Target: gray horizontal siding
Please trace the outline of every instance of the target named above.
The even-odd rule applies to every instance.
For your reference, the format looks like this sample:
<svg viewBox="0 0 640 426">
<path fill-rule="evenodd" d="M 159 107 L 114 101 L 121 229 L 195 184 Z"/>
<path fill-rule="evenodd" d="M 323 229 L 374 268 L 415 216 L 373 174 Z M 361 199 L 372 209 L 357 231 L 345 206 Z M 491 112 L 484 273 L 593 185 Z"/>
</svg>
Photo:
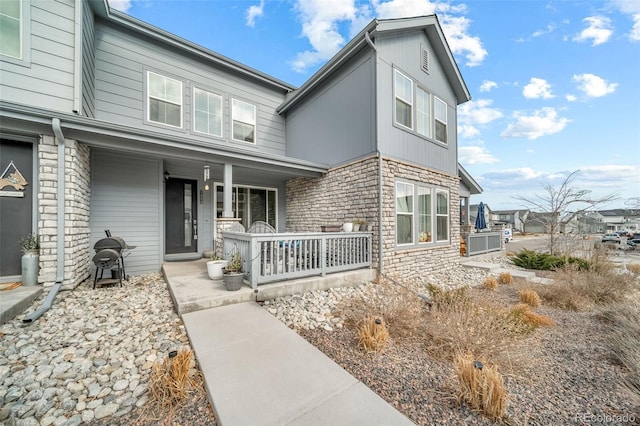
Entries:
<svg viewBox="0 0 640 426">
<path fill-rule="evenodd" d="M 265 87 L 245 77 L 241 77 L 215 66 L 206 64 L 200 59 L 156 43 L 142 35 L 98 21 L 96 27 L 96 70 L 95 74 L 96 94 L 96 118 L 133 127 L 157 130 L 162 129 L 163 133 L 189 136 L 202 142 L 221 140 L 217 138 L 197 133 L 192 130 L 192 92 L 194 86 L 223 95 L 224 105 L 223 140 L 231 141 L 230 103 L 233 97 L 251 103 L 257 106 L 257 147 L 259 151 L 282 155 L 285 151 L 285 119 L 274 112 L 283 100 L 284 94 Z M 165 126 L 145 123 L 146 115 L 146 71 L 152 71 L 182 81 L 183 85 L 183 129 L 176 129 Z"/>
<path fill-rule="evenodd" d="M 378 114 L 379 144 L 381 152 L 392 157 L 439 170 L 452 175 L 457 175 L 457 148 L 456 103 L 454 94 L 437 58 L 434 54 L 426 35 L 422 30 L 408 33 L 375 39 L 379 57 L 378 66 Z M 419 82 L 422 87 L 448 104 L 447 120 L 448 132 L 448 143 L 444 145 L 432 139 L 424 138 L 394 125 L 394 79 L 393 70 L 394 66 L 413 79 Z M 425 73 L 421 68 L 421 46 L 426 47 L 430 54 L 429 64 L 431 72 Z"/>
<path fill-rule="evenodd" d="M 11 61 L 0 61 L 0 88 L 3 100 L 66 112 L 71 112 L 73 108 L 73 74 L 74 30 L 74 2 L 70 0 L 60 0 L 56 1 L 31 1 L 29 13 L 30 19 L 30 50 L 26 56 L 30 57 L 30 62 L 22 65 Z"/>
<path fill-rule="evenodd" d="M 374 114 L 375 106 L 374 62 L 370 53 L 366 50 L 341 68 L 339 72 L 321 87 L 286 113 L 287 121 L 287 156 L 329 164 L 337 164 L 375 151 Z"/>
<path fill-rule="evenodd" d="M 160 165 L 159 161 L 128 156 L 120 156 L 95 149 L 92 153 L 91 178 L 91 248 L 100 239 L 105 237 L 105 229 L 111 230 L 112 235 L 122 237 L 127 243 L 136 247 L 125 260 L 127 273 L 133 275 L 159 271 L 161 266 L 162 235 L 161 230 L 161 197 L 162 189 L 158 180 Z"/>
<path fill-rule="evenodd" d="M 82 49 L 82 115 L 93 118 L 95 115 L 95 38 L 94 34 L 95 30 L 95 25 L 93 13 L 87 3 L 83 3 L 83 8 Z"/>
</svg>

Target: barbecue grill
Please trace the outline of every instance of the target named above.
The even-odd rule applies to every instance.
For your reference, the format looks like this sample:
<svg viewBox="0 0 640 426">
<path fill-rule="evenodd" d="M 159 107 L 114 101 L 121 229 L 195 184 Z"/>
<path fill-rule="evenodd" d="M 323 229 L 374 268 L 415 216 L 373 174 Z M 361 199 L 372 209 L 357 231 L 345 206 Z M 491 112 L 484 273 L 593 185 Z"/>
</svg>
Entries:
<svg viewBox="0 0 640 426">
<path fill-rule="evenodd" d="M 126 251 L 134 249 L 136 246 L 128 246 L 123 238 L 111 236 L 110 230 L 105 230 L 107 237 L 99 240 L 95 243 L 94 248 L 95 254 L 92 260 L 96 268 L 93 287 L 95 290 L 96 284 L 101 283 L 105 284 L 110 283 L 119 283 L 122 287 L 122 279 L 129 280 L 129 278 L 126 274 L 124 258 Z M 109 278 L 103 278 L 104 270 L 109 270 L 111 275 Z"/>
</svg>

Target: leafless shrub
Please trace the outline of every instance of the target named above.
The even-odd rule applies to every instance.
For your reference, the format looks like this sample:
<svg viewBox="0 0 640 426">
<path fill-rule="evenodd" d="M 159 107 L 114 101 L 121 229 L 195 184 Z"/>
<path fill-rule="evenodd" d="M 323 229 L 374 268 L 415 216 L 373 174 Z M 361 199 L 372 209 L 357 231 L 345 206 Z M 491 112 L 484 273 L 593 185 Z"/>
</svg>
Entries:
<svg viewBox="0 0 640 426">
<path fill-rule="evenodd" d="M 189 377 L 192 359 L 192 351 L 189 349 L 182 349 L 173 357 L 167 357 L 153 365 L 149 381 L 149 388 L 153 401 L 162 408 L 175 407 L 180 401 L 184 399 L 191 384 Z"/>
<path fill-rule="evenodd" d="M 507 272 L 501 272 L 498 280 L 500 284 L 510 285 L 514 283 L 514 279 L 511 273 Z"/>
</svg>

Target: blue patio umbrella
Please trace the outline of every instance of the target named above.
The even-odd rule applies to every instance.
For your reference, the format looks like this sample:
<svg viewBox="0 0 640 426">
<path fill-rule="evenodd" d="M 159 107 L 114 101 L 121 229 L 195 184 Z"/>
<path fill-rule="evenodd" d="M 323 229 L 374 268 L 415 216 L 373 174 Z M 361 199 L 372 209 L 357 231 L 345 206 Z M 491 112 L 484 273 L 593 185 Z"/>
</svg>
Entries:
<svg viewBox="0 0 640 426">
<path fill-rule="evenodd" d="M 477 232 L 482 229 L 485 229 L 487 226 L 484 209 L 484 205 L 481 201 L 478 206 L 477 214 L 475 223 L 475 227 Z"/>
</svg>

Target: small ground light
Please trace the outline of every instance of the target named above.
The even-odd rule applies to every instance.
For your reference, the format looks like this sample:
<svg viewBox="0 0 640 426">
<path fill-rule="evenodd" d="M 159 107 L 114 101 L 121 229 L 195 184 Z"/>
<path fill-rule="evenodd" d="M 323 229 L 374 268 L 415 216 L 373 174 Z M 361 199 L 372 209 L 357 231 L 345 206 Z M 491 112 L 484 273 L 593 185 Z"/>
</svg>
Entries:
<svg viewBox="0 0 640 426">
<path fill-rule="evenodd" d="M 378 325 L 382 324 L 382 320 L 378 318 L 376 320 L 375 318 L 375 323 Z"/>
<path fill-rule="evenodd" d="M 473 364 L 474 368 L 481 370 L 483 369 L 483 363 L 479 361 L 475 360 L 477 361 L 473 361 Z"/>
<path fill-rule="evenodd" d="M 177 357 L 178 352 L 177 350 L 173 350 L 169 352 L 168 356 L 171 358 L 175 357 L 176 355 Z"/>
</svg>

